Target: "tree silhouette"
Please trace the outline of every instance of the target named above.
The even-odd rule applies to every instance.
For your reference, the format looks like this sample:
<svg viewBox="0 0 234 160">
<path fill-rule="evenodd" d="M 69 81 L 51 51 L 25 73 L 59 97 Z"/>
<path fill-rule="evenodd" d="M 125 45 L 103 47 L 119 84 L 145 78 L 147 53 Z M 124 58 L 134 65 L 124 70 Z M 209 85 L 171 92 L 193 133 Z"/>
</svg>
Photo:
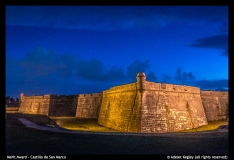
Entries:
<svg viewBox="0 0 234 160">
<path fill-rule="evenodd" d="M 16 105 L 19 106 L 20 106 L 20 102 L 21 102 L 19 98 L 16 98 Z"/>
<path fill-rule="evenodd" d="M 10 97 L 8 95 L 6 98 L 6 103 L 8 107 L 9 105 Z"/>
<path fill-rule="evenodd" d="M 15 107 L 20 105 L 20 101 L 21 102 L 19 98 L 13 99 L 15 98 L 11 98 L 10 96 L 7 96 L 6 99 L 5 104 L 6 102 L 6 107 L 15 106 Z"/>
<path fill-rule="evenodd" d="M 15 102 L 14 98 L 10 98 L 11 105 L 12 104 L 16 103 Z"/>
</svg>

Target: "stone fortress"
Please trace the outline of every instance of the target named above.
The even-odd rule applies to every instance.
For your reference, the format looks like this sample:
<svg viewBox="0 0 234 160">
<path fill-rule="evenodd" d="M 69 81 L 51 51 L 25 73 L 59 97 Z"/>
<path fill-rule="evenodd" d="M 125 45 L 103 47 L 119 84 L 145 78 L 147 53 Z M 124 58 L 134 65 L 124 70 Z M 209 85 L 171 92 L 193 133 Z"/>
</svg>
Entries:
<svg viewBox="0 0 234 160">
<path fill-rule="evenodd" d="M 157 83 L 146 81 L 146 75 L 141 71 L 137 76 L 137 82 L 113 87 L 100 93 L 72 95 L 68 96 L 61 95 L 25 96 L 22 92 L 20 96 L 21 102 L 19 109 L 19 113 L 34 114 L 42 114 L 54 117 L 69 117 L 92 118 L 98 119 L 98 124 L 113 129 L 121 131 L 147 133 L 152 133 L 173 132 L 186 129 L 196 128 L 200 126 L 207 125 L 209 121 L 224 119 L 228 119 L 228 92 L 220 91 L 202 91 L 197 87 L 185 86 L 161 83 Z"/>
</svg>

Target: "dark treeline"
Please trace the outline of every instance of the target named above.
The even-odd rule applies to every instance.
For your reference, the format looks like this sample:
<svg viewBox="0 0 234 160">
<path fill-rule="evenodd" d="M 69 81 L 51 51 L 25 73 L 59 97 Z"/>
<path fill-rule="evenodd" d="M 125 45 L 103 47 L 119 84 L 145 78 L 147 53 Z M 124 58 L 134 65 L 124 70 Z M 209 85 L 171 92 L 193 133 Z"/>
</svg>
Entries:
<svg viewBox="0 0 234 160">
<path fill-rule="evenodd" d="M 19 98 L 17 98 L 15 99 L 9 96 L 6 97 L 5 106 L 8 107 L 19 107 L 20 103 L 21 102 Z"/>
</svg>

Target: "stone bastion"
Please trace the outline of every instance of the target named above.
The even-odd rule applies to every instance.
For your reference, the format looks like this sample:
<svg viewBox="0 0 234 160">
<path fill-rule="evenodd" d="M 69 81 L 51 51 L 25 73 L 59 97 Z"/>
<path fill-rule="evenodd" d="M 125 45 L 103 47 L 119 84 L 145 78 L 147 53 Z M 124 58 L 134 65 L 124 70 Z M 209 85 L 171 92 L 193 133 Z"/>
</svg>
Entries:
<svg viewBox="0 0 234 160">
<path fill-rule="evenodd" d="M 71 95 L 70 96 L 60 95 L 49 95 L 39 96 L 35 95 L 31 96 L 25 96 L 22 92 L 20 96 L 21 102 L 18 112 L 30 114 L 42 114 L 55 117 L 69 117 L 92 118 L 98 119 L 98 124 L 110 128 L 121 131 L 148 133 L 174 132 L 180 130 L 196 128 L 205 125 L 210 121 L 228 118 L 228 92 L 220 91 L 201 91 L 199 87 L 186 86 L 162 83 L 157 83 L 146 81 L 146 75 L 141 71 L 137 76 L 137 82 L 113 87 L 100 93 Z"/>
</svg>

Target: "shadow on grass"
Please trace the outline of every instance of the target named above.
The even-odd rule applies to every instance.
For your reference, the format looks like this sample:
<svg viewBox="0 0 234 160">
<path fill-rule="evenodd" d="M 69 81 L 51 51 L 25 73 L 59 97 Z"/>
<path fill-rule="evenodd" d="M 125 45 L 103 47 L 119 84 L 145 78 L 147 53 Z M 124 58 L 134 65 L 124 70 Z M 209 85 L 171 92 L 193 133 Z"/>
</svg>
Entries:
<svg viewBox="0 0 234 160">
<path fill-rule="evenodd" d="M 214 121 L 210 121 L 209 120 L 208 125 L 206 125 L 196 128 L 187 130 L 179 131 L 180 132 L 197 132 L 206 131 L 210 131 L 215 130 L 221 127 L 222 128 L 221 126 L 226 126 L 228 125 L 228 121 L 226 120 L 218 120 Z"/>
</svg>

